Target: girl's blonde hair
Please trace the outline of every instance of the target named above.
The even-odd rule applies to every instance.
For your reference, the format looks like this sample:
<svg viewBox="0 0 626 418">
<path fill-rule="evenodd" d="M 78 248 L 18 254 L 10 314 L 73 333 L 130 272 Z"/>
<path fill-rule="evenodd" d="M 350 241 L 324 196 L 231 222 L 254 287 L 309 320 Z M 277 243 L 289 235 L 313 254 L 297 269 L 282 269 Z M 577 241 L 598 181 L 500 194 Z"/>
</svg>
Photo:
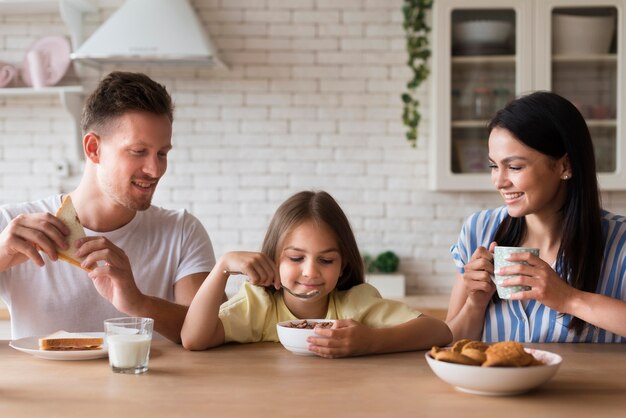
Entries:
<svg viewBox="0 0 626 418">
<path fill-rule="evenodd" d="M 311 220 L 327 226 L 332 230 L 336 237 L 342 259 L 342 272 L 336 287 L 339 290 L 346 290 L 364 282 L 364 265 L 355 238 L 347 218 L 338 204 L 326 191 L 304 191 L 296 194 L 287 199 L 276 211 L 266 232 L 261 251 L 274 260 L 278 260 L 283 242 L 288 233 L 304 222 Z"/>
</svg>

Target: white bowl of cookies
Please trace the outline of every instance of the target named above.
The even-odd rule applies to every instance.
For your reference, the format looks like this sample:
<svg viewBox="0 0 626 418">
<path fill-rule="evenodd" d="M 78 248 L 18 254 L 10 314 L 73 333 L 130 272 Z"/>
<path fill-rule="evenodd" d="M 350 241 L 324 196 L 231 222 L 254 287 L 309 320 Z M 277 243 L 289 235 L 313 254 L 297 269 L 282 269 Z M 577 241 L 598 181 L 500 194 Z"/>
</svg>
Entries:
<svg viewBox="0 0 626 418">
<path fill-rule="evenodd" d="M 315 332 L 315 327 L 328 328 L 332 327 L 334 320 L 326 319 L 304 319 L 300 320 L 281 321 L 277 325 L 277 331 L 279 339 L 283 346 L 288 350 L 298 355 L 315 355 L 308 350 L 308 345 L 307 338 L 311 336 L 318 336 Z"/>
<path fill-rule="evenodd" d="M 563 359 L 557 354 L 542 350 L 526 348 L 520 343 L 510 341 L 488 344 L 477 341 L 465 340 L 459 340 L 451 348 L 441 348 L 435 347 L 425 355 L 427 362 L 435 374 L 444 381 L 454 386 L 457 390 L 473 394 L 503 396 L 520 394 L 540 386 L 554 376 Z"/>
</svg>

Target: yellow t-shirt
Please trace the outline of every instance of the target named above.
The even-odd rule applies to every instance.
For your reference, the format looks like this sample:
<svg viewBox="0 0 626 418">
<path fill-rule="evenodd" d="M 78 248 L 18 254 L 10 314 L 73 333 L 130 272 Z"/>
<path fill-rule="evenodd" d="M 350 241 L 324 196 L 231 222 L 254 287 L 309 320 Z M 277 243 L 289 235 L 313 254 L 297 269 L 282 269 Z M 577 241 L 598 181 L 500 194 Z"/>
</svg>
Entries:
<svg viewBox="0 0 626 418">
<path fill-rule="evenodd" d="M 276 327 L 278 322 L 298 319 L 289 310 L 285 304 L 282 292 L 270 293 L 265 288 L 245 283 L 239 292 L 220 307 L 219 317 L 224 327 L 225 335 L 225 342 L 237 342 L 244 343 L 257 342 L 279 342 Z M 368 284 L 362 284 L 345 291 L 331 291 L 327 314 L 324 319 L 352 319 L 372 328 L 379 328 L 398 325 L 418 317 L 421 313 L 410 308 L 403 303 L 382 298 L 376 288 Z"/>
</svg>

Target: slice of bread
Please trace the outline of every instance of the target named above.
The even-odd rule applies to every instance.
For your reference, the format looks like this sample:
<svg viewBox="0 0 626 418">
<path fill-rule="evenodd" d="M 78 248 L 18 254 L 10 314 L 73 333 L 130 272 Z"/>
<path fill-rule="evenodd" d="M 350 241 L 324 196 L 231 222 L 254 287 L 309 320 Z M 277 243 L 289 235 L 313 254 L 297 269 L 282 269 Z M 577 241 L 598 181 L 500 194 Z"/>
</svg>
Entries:
<svg viewBox="0 0 626 418">
<path fill-rule="evenodd" d="M 95 350 L 100 349 L 104 341 L 103 337 L 95 337 L 77 333 L 68 332 L 61 330 L 39 339 L 39 348 L 42 350 L 61 351 L 78 350 Z"/>
<path fill-rule="evenodd" d="M 58 210 L 55 215 L 58 218 L 70 229 L 70 233 L 66 238 L 69 245 L 69 248 L 65 250 L 57 248 L 58 257 L 62 260 L 70 263 L 87 271 L 91 271 L 92 269 L 86 269 L 80 266 L 84 257 L 77 257 L 75 254 L 77 250 L 75 245 L 75 241 L 86 236 L 84 229 L 80 222 L 72 202 L 70 195 L 66 195 L 63 200 L 61 206 Z"/>
</svg>

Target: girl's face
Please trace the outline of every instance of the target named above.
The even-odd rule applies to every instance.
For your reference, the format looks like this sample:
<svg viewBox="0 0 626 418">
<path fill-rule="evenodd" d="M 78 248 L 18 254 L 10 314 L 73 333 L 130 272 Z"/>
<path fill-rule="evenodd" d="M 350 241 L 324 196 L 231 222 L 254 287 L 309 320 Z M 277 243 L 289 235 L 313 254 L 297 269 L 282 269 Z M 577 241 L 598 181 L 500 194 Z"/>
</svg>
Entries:
<svg viewBox="0 0 626 418">
<path fill-rule="evenodd" d="M 508 130 L 501 128 L 494 128 L 491 132 L 489 139 L 489 156 L 492 182 L 503 198 L 510 216 L 517 217 L 533 214 L 542 215 L 551 215 L 559 211 L 566 199 L 566 190 L 563 176 L 572 176 L 566 156 L 556 160 L 527 146 L 520 141 Z"/>
<path fill-rule="evenodd" d="M 320 295 L 307 301 L 325 300 L 327 295 L 335 289 L 342 270 L 342 259 L 335 233 L 325 224 L 309 220 L 293 228 L 284 238 L 281 251 L 278 255 L 279 259 L 279 270 L 282 284 L 297 293 L 307 293 L 314 290 L 320 290 Z M 286 301 L 295 298 L 285 292 L 284 296 Z"/>
</svg>

